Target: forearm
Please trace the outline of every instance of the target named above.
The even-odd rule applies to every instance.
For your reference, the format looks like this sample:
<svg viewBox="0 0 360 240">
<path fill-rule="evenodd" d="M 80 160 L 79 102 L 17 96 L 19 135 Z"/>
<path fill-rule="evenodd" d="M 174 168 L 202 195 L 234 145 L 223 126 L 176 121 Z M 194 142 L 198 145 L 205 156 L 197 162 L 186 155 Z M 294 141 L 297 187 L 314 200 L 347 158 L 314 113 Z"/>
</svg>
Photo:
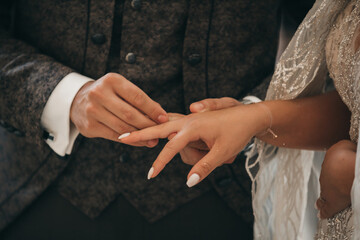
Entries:
<svg viewBox="0 0 360 240">
<path fill-rule="evenodd" d="M 282 147 L 320 150 L 328 148 L 339 140 L 349 138 L 350 116 L 351 115 L 348 109 L 341 99 L 336 91 L 314 97 L 285 101 L 269 101 L 261 103 L 265 105 L 270 110 L 272 117 L 271 130 L 276 133 L 277 137 L 275 138 L 269 133 L 263 135 L 259 134 L 259 138 L 264 141 L 273 145 Z"/>
</svg>

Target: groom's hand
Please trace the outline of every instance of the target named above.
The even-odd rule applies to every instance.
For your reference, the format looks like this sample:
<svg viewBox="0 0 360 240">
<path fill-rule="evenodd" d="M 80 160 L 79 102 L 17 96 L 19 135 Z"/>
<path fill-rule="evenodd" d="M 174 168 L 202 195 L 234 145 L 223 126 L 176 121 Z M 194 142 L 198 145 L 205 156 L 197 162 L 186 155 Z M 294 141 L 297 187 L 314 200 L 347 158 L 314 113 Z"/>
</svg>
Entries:
<svg viewBox="0 0 360 240">
<path fill-rule="evenodd" d="M 196 113 L 203 112 L 219 110 L 243 104 L 241 102 L 233 98 L 228 97 L 224 97 L 222 98 L 210 98 L 195 102 L 190 105 L 190 110 L 192 113 Z"/>
<path fill-rule="evenodd" d="M 119 135 L 152 126 L 168 121 L 168 117 L 166 112 L 158 103 L 154 101 L 139 88 L 119 74 L 113 73 L 109 73 L 94 82 L 90 82 L 84 85 L 78 92 L 73 101 L 70 112 L 71 121 L 75 125 L 82 135 L 92 138 L 99 137 L 115 141 L 118 141 Z M 140 142 L 132 145 L 153 147 L 157 144 L 158 140 L 153 140 L 146 142 Z"/>
<path fill-rule="evenodd" d="M 205 99 L 201 101 L 194 103 L 190 105 L 190 110 L 192 113 L 196 113 L 209 111 L 213 111 L 222 109 L 236 106 L 242 104 L 235 99 L 227 97 L 222 97 L 224 98 L 219 98 Z M 194 165 L 208 153 L 209 149 L 203 141 L 198 141 L 188 144 L 181 152 L 180 150 L 180 155 L 183 162 L 190 165 Z M 184 116 L 185 115 L 170 113 L 169 116 L 169 120 L 175 120 Z M 232 158 L 223 163 L 231 164 L 236 158 Z M 171 134 L 168 138 L 170 140 L 177 134 Z"/>
</svg>

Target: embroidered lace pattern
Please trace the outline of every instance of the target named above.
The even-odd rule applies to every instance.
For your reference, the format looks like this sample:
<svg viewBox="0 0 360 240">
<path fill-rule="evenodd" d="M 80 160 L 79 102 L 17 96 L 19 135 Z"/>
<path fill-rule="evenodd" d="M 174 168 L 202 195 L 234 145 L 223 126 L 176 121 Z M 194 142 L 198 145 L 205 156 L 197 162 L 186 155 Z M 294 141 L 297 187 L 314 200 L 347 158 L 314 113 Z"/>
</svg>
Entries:
<svg viewBox="0 0 360 240">
<path fill-rule="evenodd" d="M 254 239 L 302 239 L 300 233 L 303 226 L 307 202 L 308 182 L 313 165 L 315 153 L 310 151 L 281 148 L 276 149 L 260 141 L 256 140 L 253 149 L 248 154 L 246 165 L 247 170 L 253 182 L 252 190 L 253 196 L 253 206 L 255 219 L 254 230 Z M 300 26 L 277 64 L 273 78 L 268 90 L 267 100 L 280 99 L 291 99 L 319 94 L 323 91 L 325 82 L 328 77 L 328 69 L 326 60 L 325 49 L 328 37 L 333 28 L 337 25 L 336 20 L 351 1 L 358 10 L 359 1 L 351 0 L 317 0 L 312 8 Z M 331 75 L 337 81 L 343 81 L 335 83 L 344 101 L 353 112 L 351 133 L 354 140 L 356 138 L 357 114 L 354 109 L 359 109 L 360 97 L 355 101 L 353 96 L 360 95 L 353 92 L 355 79 L 359 77 L 350 75 L 352 64 L 357 64 L 354 60 L 356 56 L 355 52 L 351 55 L 346 55 L 345 44 L 349 29 L 341 31 L 344 39 L 339 48 L 339 56 L 346 59 L 346 66 L 340 66 L 339 71 Z M 351 15 L 345 17 L 349 22 L 352 17 L 354 22 L 358 21 L 359 13 L 357 16 Z M 334 64 L 330 69 L 334 72 Z"/>
<path fill-rule="evenodd" d="M 336 88 L 343 101 L 348 107 L 352 114 L 351 121 L 350 136 L 353 141 L 356 142 L 358 138 L 360 114 L 360 103 L 358 100 L 360 92 L 360 89 L 354 87 L 356 70 L 359 65 L 359 55 L 360 51 L 357 51 L 356 41 L 360 36 L 360 10 L 356 3 L 356 0 L 352 0 L 340 15 L 333 26 L 328 38 L 326 45 L 326 59 L 330 75 L 334 82 Z"/>
<path fill-rule="evenodd" d="M 359 126 L 359 100 L 360 89 L 355 87 L 355 74 L 359 61 L 356 40 L 359 36 L 360 10 L 355 0 L 352 0 L 338 17 L 328 37 L 326 44 L 326 59 L 330 75 L 334 82 L 336 88 L 343 101 L 348 107 L 352 114 L 351 120 L 350 135 L 351 139 L 356 142 L 358 138 Z M 330 219 L 326 219 L 319 221 L 318 231 L 315 239 L 319 240 L 342 239 L 346 240 L 351 239 L 354 227 L 353 222 L 352 208 L 347 208 Z"/>
<path fill-rule="evenodd" d="M 350 207 L 338 213 L 333 217 L 329 219 L 321 221 L 318 226 L 318 230 L 316 235 L 315 238 L 317 240 L 348 240 L 352 239 L 353 229 L 353 213 L 351 207 Z"/>
</svg>

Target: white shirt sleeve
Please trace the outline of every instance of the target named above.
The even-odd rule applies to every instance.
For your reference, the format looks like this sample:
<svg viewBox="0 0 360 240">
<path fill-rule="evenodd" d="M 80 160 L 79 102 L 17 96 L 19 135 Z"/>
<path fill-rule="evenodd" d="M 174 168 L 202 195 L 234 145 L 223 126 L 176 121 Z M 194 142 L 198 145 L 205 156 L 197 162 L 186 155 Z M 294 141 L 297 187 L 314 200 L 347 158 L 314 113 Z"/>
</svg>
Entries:
<svg viewBox="0 0 360 240">
<path fill-rule="evenodd" d="M 71 153 L 75 140 L 78 136 L 79 132 L 70 120 L 70 111 L 71 105 L 77 93 L 84 84 L 90 81 L 94 81 L 94 80 L 77 73 L 70 73 L 61 80 L 51 94 L 46 104 L 41 117 L 41 125 L 52 137 L 45 140 L 47 144 L 51 147 L 54 152 L 61 156 L 64 156 Z"/>
</svg>

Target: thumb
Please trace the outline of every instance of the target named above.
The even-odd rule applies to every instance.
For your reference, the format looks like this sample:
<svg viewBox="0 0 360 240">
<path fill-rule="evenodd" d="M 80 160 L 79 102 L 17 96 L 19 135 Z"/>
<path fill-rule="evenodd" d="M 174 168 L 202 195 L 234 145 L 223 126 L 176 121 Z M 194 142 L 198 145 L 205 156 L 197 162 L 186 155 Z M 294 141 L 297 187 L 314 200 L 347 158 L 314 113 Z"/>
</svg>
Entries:
<svg viewBox="0 0 360 240">
<path fill-rule="evenodd" d="M 190 106 L 190 110 L 192 113 L 196 113 L 209 111 L 213 111 L 222 109 L 236 106 L 241 104 L 242 103 L 233 98 L 228 97 L 224 97 L 222 98 L 210 98 L 199 101 L 191 104 Z"/>
</svg>

